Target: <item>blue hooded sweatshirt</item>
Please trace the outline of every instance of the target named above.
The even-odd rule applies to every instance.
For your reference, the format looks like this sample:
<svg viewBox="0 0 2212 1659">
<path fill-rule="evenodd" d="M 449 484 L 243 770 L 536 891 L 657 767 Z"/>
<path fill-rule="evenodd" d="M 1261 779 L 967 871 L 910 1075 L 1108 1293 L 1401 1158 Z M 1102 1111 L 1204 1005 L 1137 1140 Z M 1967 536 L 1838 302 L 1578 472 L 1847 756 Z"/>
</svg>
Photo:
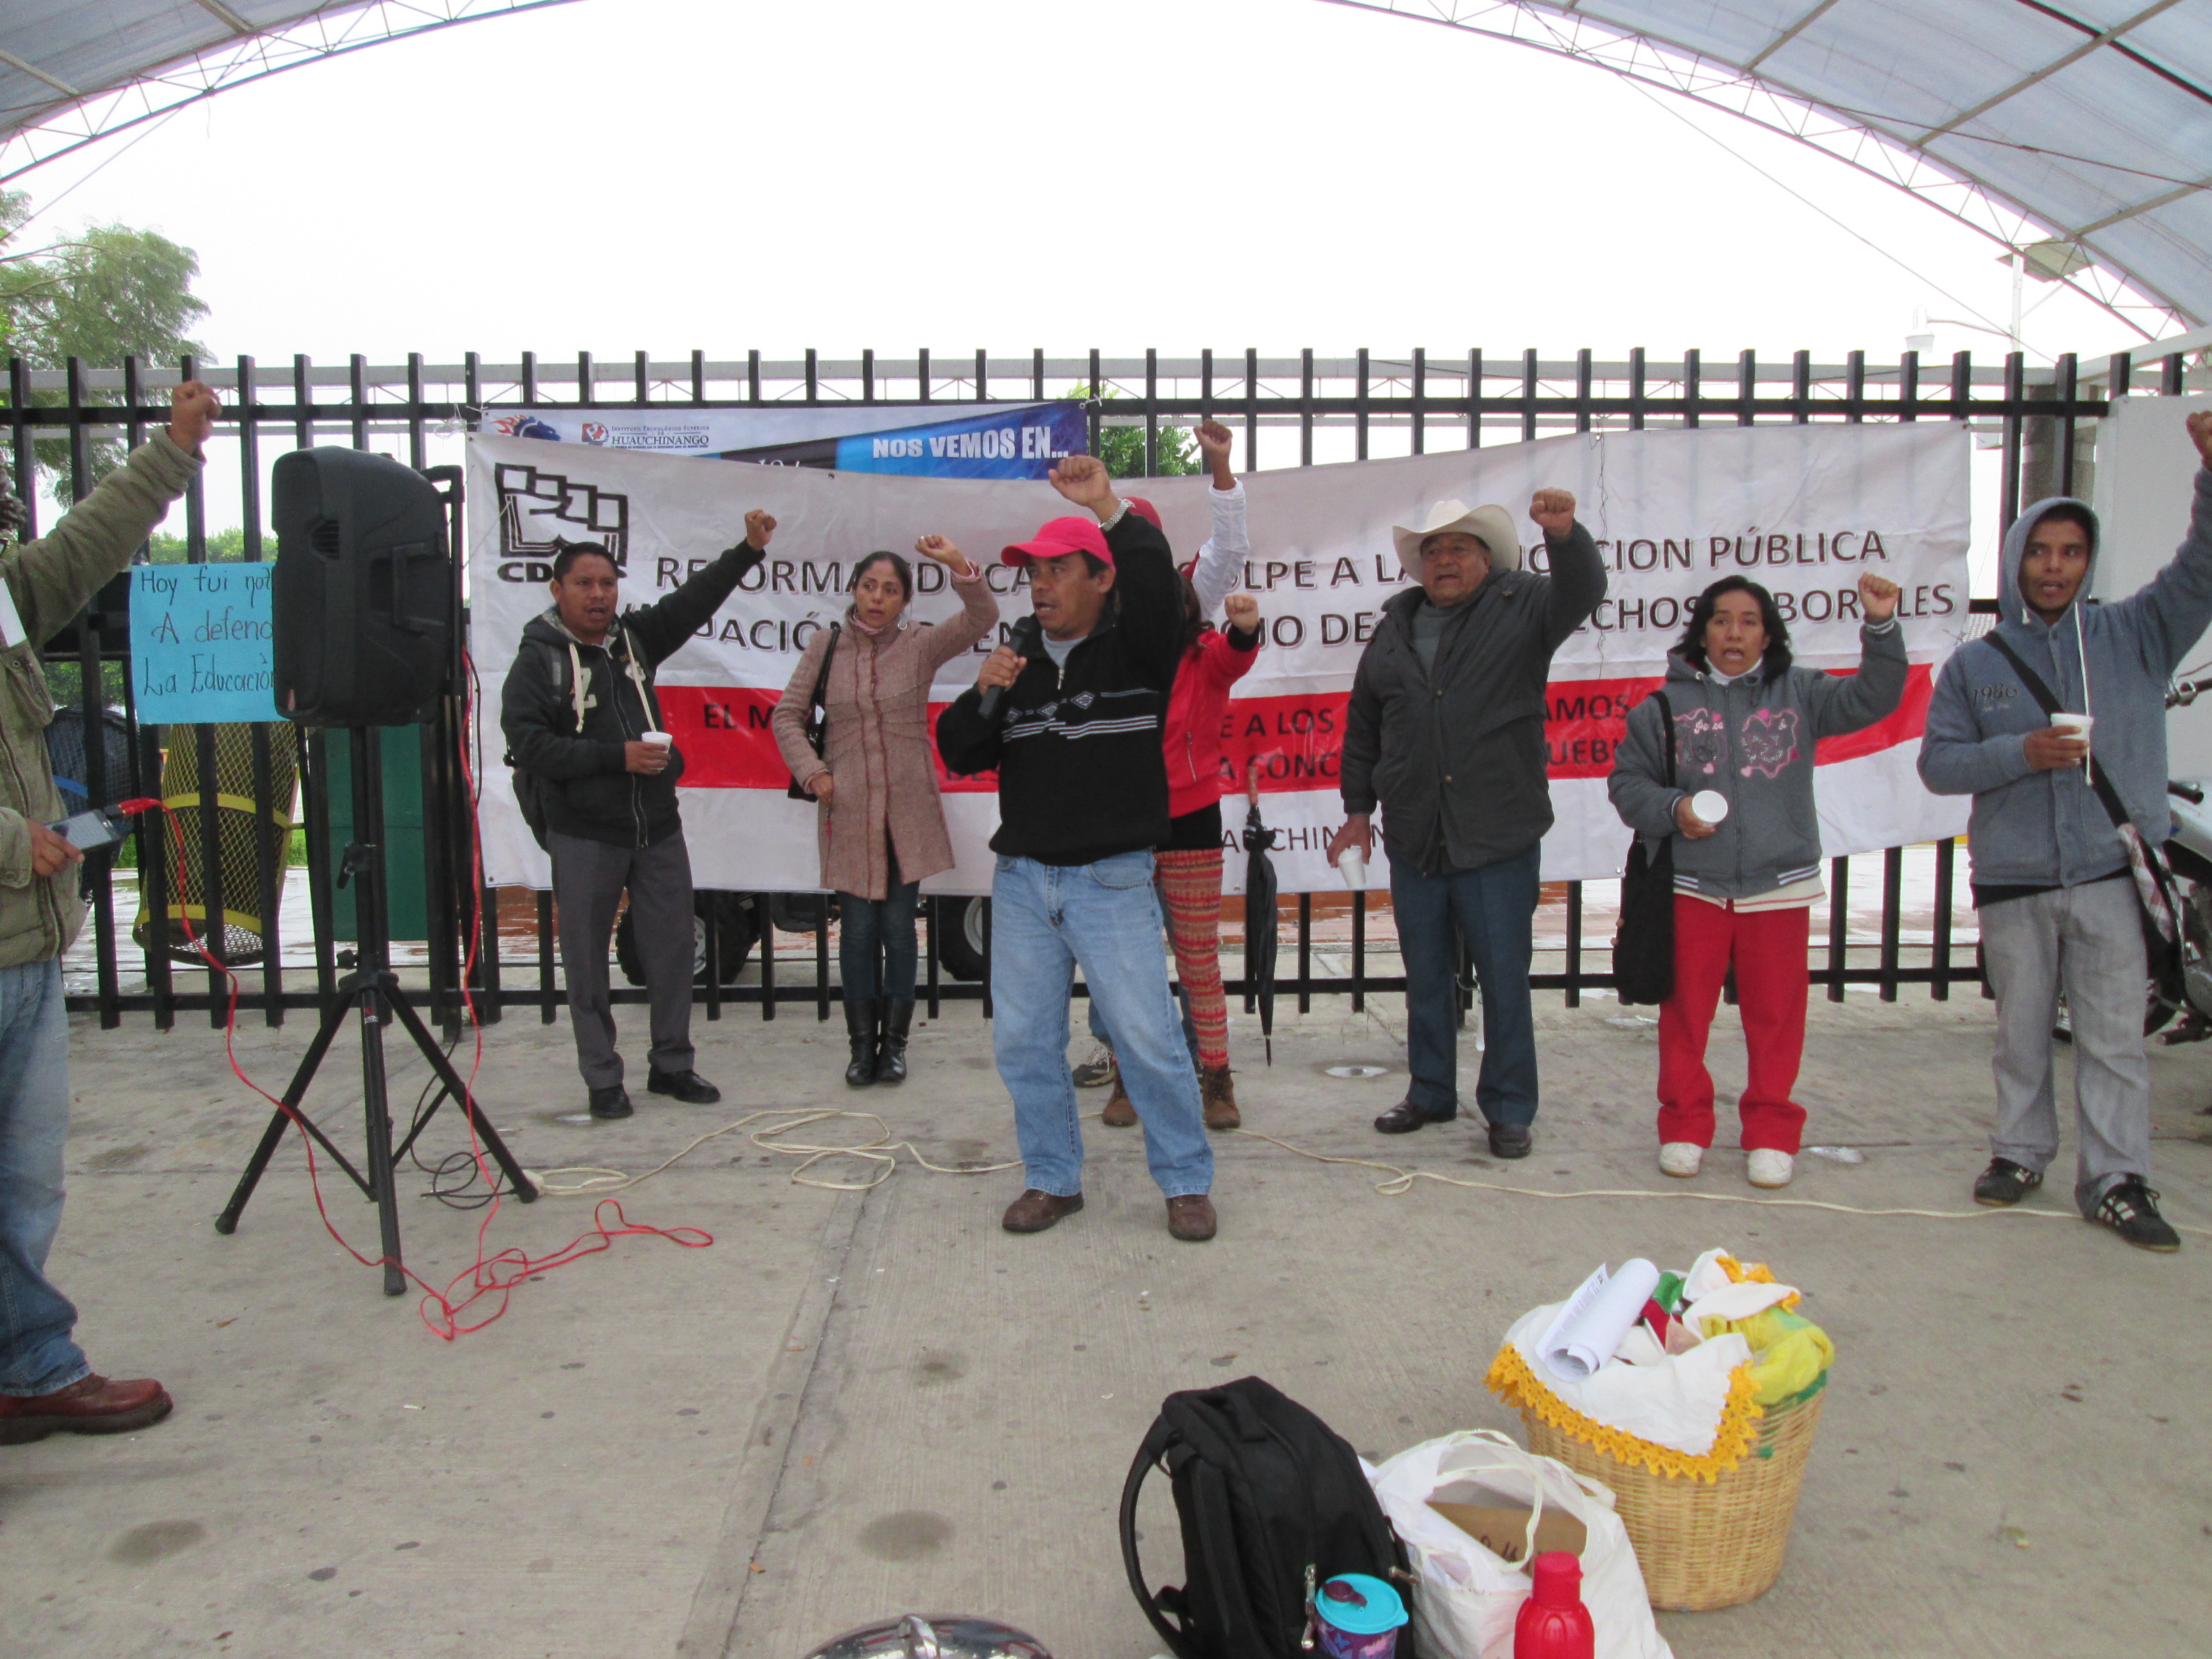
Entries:
<svg viewBox="0 0 2212 1659">
<path fill-rule="evenodd" d="M 2170 836 L 2165 695 L 2171 677 L 2212 620 L 2212 468 L 2197 470 L 2190 532 L 2172 562 L 2134 595 L 2111 604 L 2077 601 L 2051 625 L 2027 608 L 2018 582 L 2027 541 L 2037 521 L 2056 506 L 2085 504 L 2065 498 L 2047 498 L 2023 510 L 2004 538 L 1997 599 L 2001 621 L 1996 631 L 2048 685 L 2066 710 L 2091 714 L 2093 751 L 2146 841 L 2156 847 Z M 2110 817 L 2079 766 L 2036 772 L 2025 757 L 2025 738 L 2051 722 L 2013 668 L 1986 639 L 1963 645 L 1947 662 L 1932 696 L 1918 765 L 1923 781 L 1935 793 L 1973 795 L 1969 831 L 1975 885 L 2057 888 L 2102 879 L 2124 868 L 2127 857 Z M 2100 538 L 2092 533 L 2090 566 L 2080 592 L 2091 586 Z"/>
</svg>

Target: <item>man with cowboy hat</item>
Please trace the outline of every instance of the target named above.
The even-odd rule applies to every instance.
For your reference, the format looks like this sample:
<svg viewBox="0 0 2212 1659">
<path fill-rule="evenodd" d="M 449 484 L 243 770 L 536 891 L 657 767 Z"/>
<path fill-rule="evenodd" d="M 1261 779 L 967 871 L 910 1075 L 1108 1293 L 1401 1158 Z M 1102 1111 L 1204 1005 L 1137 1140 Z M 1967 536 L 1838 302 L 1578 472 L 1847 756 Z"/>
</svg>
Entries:
<svg viewBox="0 0 2212 1659">
<path fill-rule="evenodd" d="M 1512 518 L 1502 506 L 1438 502 L 1419 525 L 1393 526 L 1399 562 L 1420 584 L 1388 600 L 1355 676 L 1342 754 L 1340 789 L 1348 819 L 1328 849 L 1333 861 L 1349 846 L 1372 854 L 1371 813 L 1382 805 L 1394 912 L 1406 968 L 1410 1086 L 1406 1098 L 1375 1120 L 1379 1132 L 1399 1134 L 1456 1116 L 1456 933 L 1471 953 L 1481 992 L 1485 1052 L 1476 1093 L 1495 1157 L 1527 1157 L 1538 1102 L 1536 1056 L 1528 983 L 1540 840 L 1553 822 L 1546 778 L 1545 693 L 1552 654 L 1593 612 L 1607 587 L 1601 556 L 1565 489 L 1535 491 L 1529 514 L 1546 535 L 1548 575 L 1525 569 Z"/>
</svg>

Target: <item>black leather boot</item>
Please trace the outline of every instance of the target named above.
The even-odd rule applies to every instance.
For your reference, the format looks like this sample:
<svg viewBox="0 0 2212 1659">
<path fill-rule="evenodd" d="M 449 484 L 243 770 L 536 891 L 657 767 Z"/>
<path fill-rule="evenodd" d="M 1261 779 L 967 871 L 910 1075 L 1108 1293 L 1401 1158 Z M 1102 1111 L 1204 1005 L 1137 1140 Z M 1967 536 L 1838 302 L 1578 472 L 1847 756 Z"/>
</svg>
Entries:
<svg viewBox="0 0 2212 1659">
<path fill-rule="evenodd" d="M 859 1087 L 873 1084 L 877 1075 L 877 1036 L 879 1001 L 877 998 L 846 999 L 844 1006 L 851 1057 L 844 1075 L 848 1086 Z"/>
<path fill-rule="evenodd" d="M 884 1000 L 881 1042 L 878 1053 L 875 1075 L 878 1081 L 890 1085 L 903 1081 L 907 1075 L 906 1051 L 915 1002 L 914 999 L 887 999 Z"/>
</svg>

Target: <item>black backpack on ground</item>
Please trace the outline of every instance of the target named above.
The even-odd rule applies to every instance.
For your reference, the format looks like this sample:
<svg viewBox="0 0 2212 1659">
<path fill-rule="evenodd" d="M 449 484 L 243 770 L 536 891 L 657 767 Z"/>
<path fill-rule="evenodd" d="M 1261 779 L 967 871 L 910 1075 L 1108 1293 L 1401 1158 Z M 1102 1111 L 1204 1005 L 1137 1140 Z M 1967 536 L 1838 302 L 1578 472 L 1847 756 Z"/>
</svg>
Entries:
<svg viewBox="0 0 2212 1659">
<path fill-rule="evenodd" d="M 1414 1583 L 1407 1559 L 1351 1447 L 1316 1416 L 1258 1377 L 1246 1377 L 1218 1388 L 1170 1394 L 1135 1457 L 1122 1494 L 1120 1522 L 1124 1559 L 1132 1589 L 1151 1622 L 1178 1659 L 1293 1659 L 1307 1631 L 1307 1598 L 1327 1577 L 1354 1571 L 1391 1580 L 1410 1607 Z M 1147 1473 L 1158 1467 L 1169 1476 L 1180 1519 L 1187 1583 L 1151 1593 L 1138 1554 L 1135 1525 L 1139 1493 Z M 1397 1659 L 1416 1659 L 1410 1627 L 1399 1632 Z"/>
</svg>

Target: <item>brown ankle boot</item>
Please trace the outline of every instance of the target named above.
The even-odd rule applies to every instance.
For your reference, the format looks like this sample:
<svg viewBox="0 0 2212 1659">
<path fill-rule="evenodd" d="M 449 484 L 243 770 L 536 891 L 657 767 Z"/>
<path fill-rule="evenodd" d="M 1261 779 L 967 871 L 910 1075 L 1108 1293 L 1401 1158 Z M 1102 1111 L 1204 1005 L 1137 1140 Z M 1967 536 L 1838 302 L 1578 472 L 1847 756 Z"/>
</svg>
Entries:
<svg viewBox="0 0 2212 1659">
<path fill-rule="evenodd" d="M 1210 1130 L 1230 1130 L 1241 1127 L 1241 1116 L 1235 1097 L 1230 1066 L 1224 1065 L 1218 1067 L 1206 1066 L 1200 1069 L 1201 1097 L 1205 1127 Z"/>
<path fill-rule="evenodd" d="M 1106 1127 L 1133 1127 L 1139 1121 L 1117 1066 L 1113 1084 L 1112 1093 L 1102 1114 L 1102 1121 Z"/>
</svg>

